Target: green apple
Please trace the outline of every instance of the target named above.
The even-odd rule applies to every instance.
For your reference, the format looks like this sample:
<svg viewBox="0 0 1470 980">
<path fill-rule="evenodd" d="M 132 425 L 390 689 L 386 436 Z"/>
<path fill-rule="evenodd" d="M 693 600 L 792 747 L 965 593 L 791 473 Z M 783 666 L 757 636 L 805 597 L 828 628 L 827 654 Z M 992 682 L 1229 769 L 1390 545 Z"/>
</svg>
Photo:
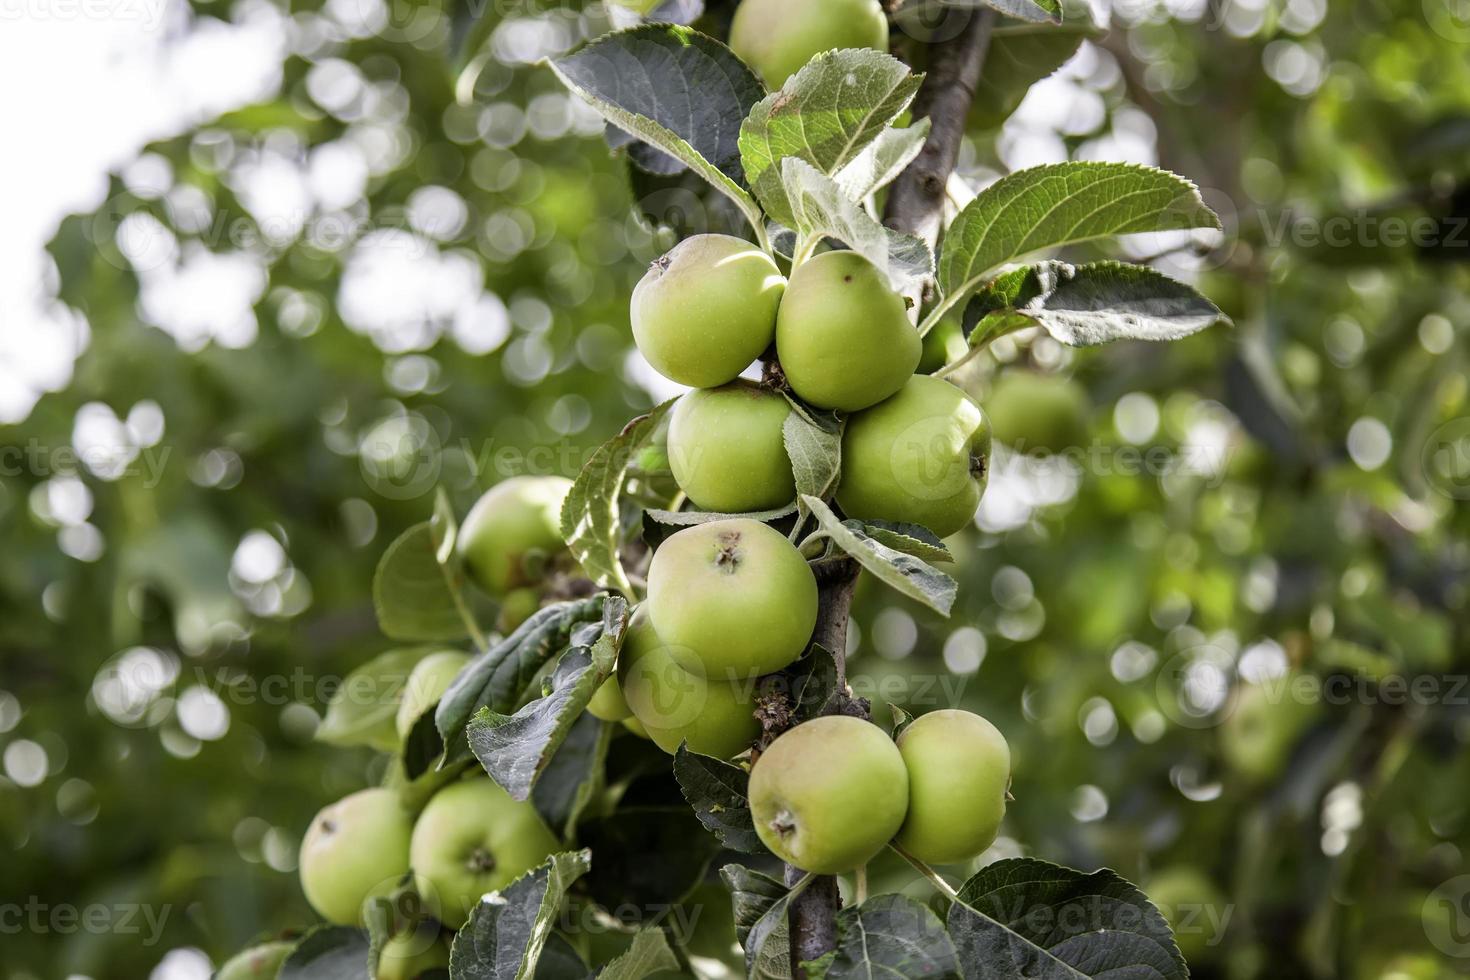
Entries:
<svg viewBox="0 0 1470 980">
<path fill-rule="evenodd" d="M 1089 435 L 1087 420 L 1090 409 L 1085 388 L 1069 378 L 1023 370 L 1008 370 L 1001 373 L 985 400 L 986 411 L 991 421 L 995 438 L 1023 454 L 1049 454 L 1086 446 Z"/>
<path fill-rule="evenodd" d="M 442 923 L 456 929 L 463 925 L 482 896 L 501 889 L 559 849 L 559 843 L 530 803 L 517 801 L 488 778 L 473 778 L 450 785 L 433 796 L 412 828 L 410 859 L 417 889 L 426 906 Z"/>
<path fill-rule="evenodd" d="M 539 610 L 541 603 L 541 594 L 537 589 L 527 587 L 512 590 L 502 598 L 495 626 L 498 631 L 507 636 Z"/>
<path fill-rule="evenodd" d="M 321 810 L 313 820 L 300 848 L 299 869 L 301 883 L 309 903 L 322 917 L 335 924 L 352 925 L 361 923 L 364 903 L 370 899 L 389 895 L 409 871 L 409 844 L 412 824 L 395 791 L 372 787 L 352 794 Z"/>
<path fill-rule="evenodd" d="M 512 589 L 531 584 L 539 577 L 546 561 L 565 547 L 560 528 L 560 511 L 572 483 L 565 478 L 554 476 L 521 476 L 508 479 L 494 486 L 477 501 L 465 518 L 459 530 L 458 547 L 471 578 L 491 595 L 502 596 Z"/>
<path fill-rule="evenodd" d="M 835 498 L 848 517 L 921 524 L 941 536 L 953 535 L 973 519 L 988 478 L 991 436 L 986 415 L 972 398 L 943 379 L 916 374 L 893 397 L 849 419 L 842 441 L 843 473 Z"/>
<path fill-rule="evenodd" d="M 623 721 L 632 717 L 632 711 L 624 695 L 616 675 L 607 678 L 594 695 L 587 707 L 588 711 L 599 719 L 610 722 Z"/>
<path fill-rule="evenodd" d="M 955 863 L 978 856 L 995 840 L 1006 808 L 1006 800 L 1010 779 L 1010 753 L 1006 740 L 996 727 L 980 715 L 961 710 L 947 709 L 926 713 L 908 726 L 897 741 L 909 778 L 909 809 L 896 841 L 914 856 L 929 864 Z"/>
<path fill-rule="evenodd" d="M 414 725 L 422 715 L 436 704 L 461 670 L 471 660 L 467 654 L 454 651 L 444 651 L 428 655 L 418 662 L 408 676 L 396 716 L 396 728 L 400 741 L 407 738 Z"/>
<path fill-rule="evenodd" d="M 214 980 L 275 980 L 280 967 L 295 947 L 296 943 L 288 941 L 275 941 L 261 944 L 240 952 L 225 963 L 214 976 Z"/>
<path fill-rule="evenodd" d="M 740 378 L 719 388 L 693 390 L 679 399 L 672 414 L 667 440 L 668 457 L 675 480 L 692 502 L 702 510 L 732 514 L 777 509 L 793 502 L 796 491 L 792 467 L 784 445 L 783 427 L 793 408 L 783 395 Z"/>
<path fill-rule="evenodd" d="M 773 90 L 779 87 L 818 53 L 839 48 L 871 48 L 886 52 L 889 44 L 889 30 L 886 16 L 878 0 L 742 0 L 733 18 L 729 43 L 737 55 L 757 72 Z"/>
<path fill-rule="evenodd" d="M 931 374 L 963 355 L 968 346 L 959 323 L 951 319 L 944 319 L 930 330 L 921 340 L 922 352 L 917 372 L 923 374 Z"/>
<path fill-rule="evenodd" d="M 884 274 L 862 256 L 850 251 L 830 251 L 811 258 L 794 270 L 776 324 L 777 353 L 787 381 L 798 396 L 816 407 L 852 412 L 870 407 L 898 391 L 919 366 L 923 342 L 907 314 L 904 300 L 892 290 Z"/>
<path fill-rule="evenodd" d="M 749 797 L 755 830 L 767 847 L 785 862 L 807 872 L 836 875 L 863 866 L 883 849 L 902 825 L 909 802 L 909 781 L 902 755 L 885 731 L 869 722 L 848 716 L 824 716 L 799 725 L 779 736 L 756 761 L 749 780 Z"/>
<path fill-rule="evenodd" d="M 1221 750 L 1230 767 L 1251 780 L 1263 781 L 1280 774 L 1303 731 L 1313 722 L 1320 699 L 1320 688 L 1314 675 L 1294 673 L 1260 683 L 1240 683 L 1234 690 L 1225 720 L 1219 729 Z"/>
<path fill-rule="evenodd" d="M 636 717 L 630 717 L 622 720 L 621 724 L 631 733 L 640 738 L 652 740 L 647 730 L 643 725 Z"/>
<path fill-rule="evenodd" d="M 705 234 L 687 238 L 654 263 L 633 291 L 630 314 L 635 341 L 644 358 L 661 374 L 675 382 L 696 387 L 714 387 L 732 381 L 770 346 L 786 281 L 771 256 L 744 240 L 724 235 Z"/>
<path fill-rule="evenodd" d="M 672 755 L 685 740 L 692 752 L 725 760 L 749 748 L 761 729 L 754 715 L 755 680 L 729 682 L 696 674 L 682 668 L 671 647 L 661 641 L 652 624 L 645 604 L 634 613 L 619 656 L 617 680 L 631 710 L 648 735 L 661 748 Z"/>
<path fill-rule="evenodd" d="M 1205 962 L 1220 947 L 1222 924 L 1227 921 L 1228 904 L 1224 895 L 1204 873 L 1190 865 L 1175 865 L 1157 872 L 1149 880 L 1144 893 L 1165 917 L 1174 933 L 1177 944 L 1189 963 Z"/>
<path fill-rule="evenodd" d="M 817 586 L 812 570 L 798 550 L 779 532 L 754 520 L 740 518 L 711 522 L 682 529 L 666 539 L 654 554 L 648 574 L 648 605 L 653 627 L 682 667 L 697 674 L 734 682 L 777 671 L 795 661 L 807 647 L 817 618 Z"/>
<path fill-rule="evenodd" d="M 429 970 L 448 968 L 450 959 L 449 945 L 435 934 L 436 930 L 421 928 L 411 931 L 397 934 L 384 943 L 379 956 L 375 980 L 413 980 Z"/>
</svg>

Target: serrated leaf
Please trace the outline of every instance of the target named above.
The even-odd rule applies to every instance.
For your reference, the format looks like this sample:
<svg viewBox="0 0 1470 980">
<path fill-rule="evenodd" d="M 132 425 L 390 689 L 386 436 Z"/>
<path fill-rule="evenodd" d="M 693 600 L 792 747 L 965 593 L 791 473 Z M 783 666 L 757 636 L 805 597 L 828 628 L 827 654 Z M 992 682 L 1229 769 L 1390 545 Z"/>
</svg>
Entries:
<svg viewBox="0 0 1470 980">
<path fill-rule="evenodd" d="M 1215 305 L 1191 287 L 1148 267 L 1114 262 L 1101 262 L 1080 266 L 1055 261 L 1039 263 L 1004 274 L 977 294 L 966 309 L 965 321 L 979 320 L 971 336 L 972 345 L 1022 325 L 1039 325 L 1058 342 L 1075 347 L 1098 345 L 1121 339 L 1167 341 L 1185 337 L 1226 319 Z"/>
<path fill-rule="evenodd" d="M 444 741 L 448 760 L 460 756 L 466 747 L 464 730 L 472 716 L 483 707 L 501 713 L 514 710 L 529 681 L 537 675 L 552 656 L 563 649 L 575 627 L 603 617 L 605 596 L 595 596 L 587 599 L 555 604 L 540 609 L 507 637 L 473 660 L 463 669 L 443 695 L 435 712 L 435 723 Z"/>
<path fill-rule="evenodd" d="M 562 534 L 585 574 L 603 587 L 615 589 L 632 599 L 632 589 L 619 558 L 621 527 L 619 502 L 623 484 L 637 451 L 652 435 L 675 399 L 670 399 L 643 416 L 633 420 L 616 436 L 601 446 L 583 467 L 567 496 L 561 515 Z"/>
<path fill-rule="evenodd" d="M 1108 869 L 1088 874 L 1027 857 L 992 863 L 964 883 L 949 911 L 947 924 L 968 978 L 1003 980 L 1078 980 L 1096 977 L 1145 977 L 1160 980 L 1185 980 L 1189 974 L 1165 919 L 1138 888 Z"/>
<path fill-rule="evenodd" d="M 914 599 L 948 617 L 957 593 L 957 585 L 954 580 L 916 557 L 890 548 L 857 529 L 843 524 L 823 501 L 815 497 L 808 496 L 803 498 L 810 511 L 817 519 L 821 531 L 841 550 L 856 560 L 882 582 L 904 595 Z"/>
<path fill-rule="evenodd" d="M 609 962 L 598 974 L 599 980 L 639 980 L 663 971 L 676 971 L 679 967 L 679 961 L 670 946 L 666 935 L 662 929 L 655 927 L 644 927 L 636 933 L 629 948 L 623 953 Z"/>
<path fill-rule="evenodd" d="M 927 528 L 917 524 L 876 521 L 859 522 L 863 532 L 885 546 L 914 556 L 925 562 L 954 562 L 954 556 L 939 536 Z"/>
<path fill-rule="evenodd" d="M 873 897 L 859 906 L 844 907 L 837 914 L 837 945 L 833 951 L 809 966 L 808 976 L 830 980 L 853 980 L 880 976 L 933 978 L 937 980 L 961 980 L 960 964 L 955 948 L 938 916 L 928 907 L 902 895 L 888 894 Z"/>
<path fill-rule="evenodd" d="M 369 980 L 370 941 L 367 932 L 361 929 L 337 926 L 326 926 L 308 932 L 282 964 L 277 977 L 281 980 Z"/>
<path fill-rule="evenodd" d="M 1201 199 L 1197 188 L 1184 178 L 1158 169 L 1131 164 L 1090 162 L 1049 164 L 1016 172 L 989 186 L 961 211 L 946 233 L 938 268 L 938 283 L 944 297 L 925 321 L 932 324 L 990 279 L 1001 266 L 1036 251 L 1113 235 L 1197 228 L 1220 228 L 1218 220 Z"/>
<path fill-rule="evenodd" d="M 931 129 L 931 120 L 926 117 L 905 128 L 887 128 L 856 157 L 834 175 L 834 180 L 848 197 L 860 201 L 886 186 L 898 177 L 921 151 Z"/>
<path fill-rule="evenodd" d="M 737 864 L 730 864 L 721 868 L 721 878 L 731 893 L 737 939 L 744 950 L 748 977 L 789 977 L 789 935 L 786 910 L 794 894 L 783 883 L 772 877 Z"/>
<path fill-rule="evenodd" d="M 781 161 L 788 157 L 802 159 L 823 175 L 832 176 L 860 155 L 910 104 L 922 80 L 897 59 L 872 49 L 844 49 L 820 53 L 784 83 L 780 90 L 765 97 L 753 107 L 740 128 L 739 145 L 746 179 L 769 216 L 784 225 L 795 226 L 795 217 L 782 180 Z"/>
<path fill-rule="evenodd" d="M 379 751 L 394 752 L 400 747 L 395 721 L 405 684 L 414 666 L 435 649 L 431 647 L 392 649 L 378 655 L 348 674 L 330 697 L 323 720 L 313 735 L 317 741 L 342 747 L 367 746 Z"/>
<path fill-rule="evenodd" d="M 389 545 L 379 562 L 373 580 L 373 605 L 381 631 L 392 639 L 415 642 L 449 641 L 463 639 L 469 633 L 453 598 L 459 580 L 439 561 L 438 552 L 442 539 L 432 520 L 412 526 Z"/>
<path fill-rule="evenodd" d="M 679 160 L 735 203 L 757 229 L 763 227 L 760 209 L 742 184 L 739 142 L 740 123 L 765 92 L 762 83 L 724 44 L 684 26 L 652 24 L 604 36 L 567 55 L 547 62 L 564 84 L 613 124 Z"/>
<path fill-rule="evenodd" d="M 799 158 L 787 157 L 780 164 L 782 181 L 793 212 L 794 227 L 801 239 L 832 238 L 844 244 L 874 264 L 888 279 L 895 290 L 902 291 L 910 282 L 929 278 L 933 269 L 933 255 L 927 243 L 918 238 L 883 227 L 856 202 L 846 195 L 836 182 Z"/>
<path fill-rule="evenodd" d="M 456 935 L 451 949 L 450 970 L 451 980 L 521 980 L 532 977 L 541 952 L 554 927 L 557 914 L 570 885 L 590 869 L 592 852 L 584 850 L 553 855 L 548 861 L 519 878 L 500 891 L 484 898 L 476 905 L 467 923 Z"/>
<path fill-rule="evenodd" d="M 673 511 L 653 509 L 644 512 L 658 523 L 672 527 L 688 527 L 716 521 L 734 519 L 748 519 L 766 523 L 788 517 L 797 512 L 797 507 L 794 503 L 780 509 L 756 512 L 748 512 L 733 514 L 699 511 Z"/>
<path fill-rule="evenodd" d="M 681 745 L 675 754 L 673 771 L 682 793 L 702 825 L 714 835 L 724 847 L 746 853 L 757 854 L 768 853 L 754 829 L 748 799 L 748 774 L 743 768 L 689 751 L 686 745 Z"/>
<path fill-rule="evenodd" d="M 602 627 L 594 643 L 575 646 L 562 655 L 549 682 L 550 689 L 543 697 L 530 701 L 511 716 L 483 708 L 469 721 L 465 734 L 470 749 L 492 779 L 516 799 L 525 801 L 603 682 L 612 674 L 628 621 L 627 603 L 617 597 L 609 597 L 604 607 Z"/>
</svg>

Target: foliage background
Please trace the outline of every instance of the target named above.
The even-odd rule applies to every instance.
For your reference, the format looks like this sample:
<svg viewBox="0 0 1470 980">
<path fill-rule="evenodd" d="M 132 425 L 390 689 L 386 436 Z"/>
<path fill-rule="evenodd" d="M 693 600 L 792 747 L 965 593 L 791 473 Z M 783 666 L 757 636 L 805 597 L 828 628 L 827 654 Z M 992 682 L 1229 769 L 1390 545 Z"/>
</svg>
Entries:
<svg viewBox="0 0 1470 980">
<path fill-rule="evenodd" d="M 370 759 L 311 741 L 331 683 L 385 647 L 368 603 L 373 565 L 386 542 L 427 514 L 437 482 L 462 513 L 486 485 L 522 472 L 574 474 L 586 454 L 670 390 L 631 351 L 625 300 L 645 265 L 673 240 L 636 221 L 635 208 L 700 227 L 724 220 L 675 182 L 634 175 L 537 60 L 607 29 L 601 9 L 503 1 L 490 9 L 341 3 L 282 7 L 195 3 L 191 31 L 215 18 L 272 22 L 287 40 L 278 94 L 158 143 L 113 180 L 103 208 L 64 221 L 51 245 L 54 295 L 84 321 L 87 341 L 70 384 L 1 432 L 0 825 L 7 851 L 3 903 L 46 910 L 4 938 L 7 977 L 193 977 L 258 935 L 312 921 L 293 874 L 298 836 L 319 805 L 379 777 Z M 1022 852 L 1085 868 L 1107 865 L 1144 884 L 1161 870 L 1191 865 L 1213 880 L 1229 930 L 1192 965 L 1205 976 L 1438 976 L 1466 971 L 1463 894 L 1467 820 L 1467 478 L 1466 291 L 1469 28 L 1450 4 L 1241 0 L 1223 4 L 1115 4 L 1110 25 L 1009 117 L 1025 73 L 995 58 L 960 170 L 972 187 L 1017 166 L 1069 157 L 1152 161 L 1196 179 L 1231 231 L 1224 244 L 1160 236 L 1125 247 L 1200 285 L 1236 322 L 1172 345 L 1069 352 L 1048 341 L 1003 341 L 962 380 L 989 405 L 1004 374 L 1069 379 L 1078 408 L 1047 426 L 1034 400 L 996 419 L 1049 461 L 1002 456 L 975 528 L 957 541 L 961 602 L 946 623 L 869 584 L 860 594 L 850 663 L 857 692 L 919 711 L 962 703 L 1005 730 L 1016 754 L 1015 802 L 991 858 Z M 1235 672 L 1266 677 L 1289 666 L 1351 683 L 1260 773 L 1224 759 L 1217 716 Z M 54 909 L 140 905 L 164 925 L 94 930 L 58 927 Z M 1442 222 L 1434 245 L 1389 241 L 1393 220 Z M 1377 686 L 1388 676 L 1431 681 L 1405 704 Z M 457 101 L 456 71 L 479 52 L 483 71 Z M 914 887 L 903 868 L 882 866 L 875 888 Z M 1068 56 L 1073 36 L 1027 61 Z"/>
</svg>

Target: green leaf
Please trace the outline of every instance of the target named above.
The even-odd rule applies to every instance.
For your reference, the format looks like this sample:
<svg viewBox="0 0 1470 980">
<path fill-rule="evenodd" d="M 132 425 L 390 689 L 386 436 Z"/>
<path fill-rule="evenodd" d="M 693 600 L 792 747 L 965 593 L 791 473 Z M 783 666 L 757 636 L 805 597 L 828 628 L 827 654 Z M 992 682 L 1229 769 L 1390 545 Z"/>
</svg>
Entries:
<svg viewBox="0 0 1470 980">
<path fill-rule="evenodd" d="M 739 144 L 746 179 L 771 218 L 793 228 L 797 222 L 782 182 L 781 161 L 786 157 L 800 158 L 829 178 L 855 159 L 909 106 L 922 80 L 897 59 L 872 49 L 841 49 L 819 54 L 786 81 L 781 90 L 766 97 L 754 106 L 740 127 Z"/>
<path fill-rule="evenodd" d="M 841 446 L 845 420 L 826 413 L 814 413 L 792 400 L 793 410 L 783 423 L 783 442 L 792 467 L 798 496 L 797 504 L 803 520 L 807 512 L 802 497 L 807 496 L 825 498 L 835 491 L 841 472 Z"/>
<path fill-rule="evenodd" d="M 732 895 L 737 939 L 744 950 L 748 977 L 790 977 L 787 911 L 789 903 L 810 882 L 810 875 L 794 890 L 772 877 L 737 864 L 730 864 L 721 868 L 721 877 Z"/>
<path fill-rule="evenodd" d="M 947 616 L 956 597 L 957 585 L 953 579 L 914 556 L 892 549 L 864 533 L 859 526 L 844 524 L 821 499 L 807 495 L 803 500 L 820 524 L 820 533 L 829 538 L 836 546 L 893 589 Z"/>
<path fill-rule="evenodd" d="M 472 911 L 469 921 L 456 934 L 451 951 L 450 973 L 452 980 L 522 980 L 533 975 L 542 950 L 552 932 L 559 909 L 571 884 L 590 869 L 592 852 L 584 850 L 555 854 L 545 863 L 514 881 L 489 900 L 481 900 Z"/>
<path fill-rule="evenodd" d="M 337 926 L 325 926 L 311 931 L 305 936 L 282 964 L 277 977 L 281 980 L 367 980 L 369 973 L 370 941 L 367 933 L 361 929 Z"/>
<path fill-rule="evenodd" d="M 688 527 L 716 521 L 740 518 L 767 523 L 788 517 L 797 512 L 797 507 L 794 503 L 780 509 L 756 512 L 747 512 L 734 514 L 700 511 L 673 511 L 653 509 L 644 512 L 658 523 L 672 527 Z"/>
<path fill-rule="evenodd" d="M 835 182 L 848 197 L 860 201 L 886 186 L 898 177 L 921 151 L 930 131 L 931 121 L 926 116 L 907 128 L 887 128 L 856 157 L 834 175 Z"/>
<path fill-rule="evenodd" d="M 473 660 L 460 673 L 441 698 L 435 713 L 435 723 L 446 746 L 446 759 L 454 759 L 466 749 L 464 731 L 471 717 L 483 707 L 501 713 L 514 710 L 530 681 L 539 674 L 549 659 L 565 647 L 572 632 L 578 625 L 602 618 L 605 596 L 595 596 L 587 599 L 555 604 L 540 609 L 507 637 Z"/>
<path fill-rule="evenodd" d="M 428 521 L 410 527 L 388 547 L 378 564 L 372 586 L 374 607 L 381 632 L 396 640 L 423 642 L 459 640 L 467 636 L 468 630 L 456 604 L 454 592 L 459 586 L 460 577 L 439 560 L 439 550 L 444 541 L 442 528 L 436 533 L 434 521 Z"/>
<path fill-rule="evenodd" d="M 955 948 L 938 916 L 925 905 L 898 894 L 874 896 L 860 906 L 845 906 L 837 915 L 837 947 L 810 967 L 808 976 L 830 980 L 847 980 L 880 976 L 933 978 L 937 980 L 961 980 L 960 964 Z"/>
<path fill-rule="evenodd" d="M 964 883 L 948 914 L 948 927 L 968 977 L 1033 978 L 1048 980 L 1130 976 L 1184 980 L 1189 974 L 1166 921 L 1139 889 L 1107 868 L 1089 874 L 1031 858 L 998 860 Z"/>
<path fill-rule="evenodd" d="M 885 274 L 894 288 L 900 291 L 912 281 L 929 278 L 933 268 L 933 255 L 927 243 L 916 237 L 885 228 L 844 192 L 835 181 L 799 158 L 787 157 L 780 164 L 781 178 L 793 212 L 794 228 L 801 240 L 833 238 L 860 254 Z"/>
<path fill-rule="evenodd" d="M 941 0 L 942 5 L 946 6 L 968 8 L 989 7 L 1001 13 L 1021 20 L 1033 22 L 1058 23 L 1062 22 L 1063 12 L 1061 0 Z"/>
<path fill-rule="evenodd" d="M 748 799 L 748 773 L 741 767 L 691 752 L 686 745 L 681 745 L 675 755 L 673 771 L 682 793 L 702 825 L 714 835 L 724 847 L 745 853 L 762 854 L 768 852 L 754 830 Z"/>
<path fill-rule="evenodd" d="M 675 399 L 670 399 L 643 416 L 633 420 L 615 437 L 602 445 L 584 465 L 566 499 L 561 515 L 562 534 L 585 574 L 602 587 L 614 589 L 632 599 L 632 589 L 619 558 L 621 530 L 619 501 L 623 484 L 636 453 L 652 436 Z"/>
<path fill-rule="evenodd" d="M 1021 326 L 1038 325 L 1059 342 L 1074 347 L 1093 346 L 1121 339 L 1167 341 L 1185 337 L 1226 319 L 1218 308 L 1190 286 L 1143 266 L 1112 262 L 1074 266 L 1055 260 L 1017 269 L 998 278 L 979 292 L 966 309 L 966 320 L 980 320 L 971 336 L 972 345 Z"/>
<path fill-rule="evenodd" d="M 573 53 L 547 62 L 563 83 L 614 125 L 673 156 L 732 200 L 757 230 L 764 228 L 760 210 L 742 183 L 739 140 L 741 122 L 764 93 L 762 82 L 724 44 L 683 26 L 652 24 L 600 37 Z"/>
<path fill-rule="evenodd" d="M 367 746 L 379 751 L 396 752 L 400 746 L 396 728 L 396 716 L 408 676 L 416 664 L 436 648 L 421 647 L 391 650 L 378 655 L 348 674 L 330 697 L 323 720 L 314 734 L 316 740 L 340 747 Z"/>
<path fill-rule="evenodd" d="M 674 798 L 666 805 L 633 803 L 624 799 L 617 810 L 598 819 L 585 821 L 579 829 L 580 839 L 600 857 L 586 885 L 594 902 L 633 923 L 646 914 L 648 909 L 684 901 L 706 878 L 709 864 L 720 850 L 719 842 L 703 831 L 691 808 Z"/>
<path fill-rule="evenodd" d="M 644 927 L 636 933 L 628 950 L 609 962 L 598 974 L 599 980 L 640 980 L 661 971 L 675 971 L 679 969 L 679 962 L 670 946 L 663 930 L 657 927 Z"/>
<path fill-rule="evenodd" d="M 533 788 L 531 801 L 548 826 L 565 837 L 570 837 L 579 817 L 602 787 L 605 760 L 612 733 L 612 727 L 588 712 L 584 712 L 575 721 Z"/>
<path fill-rule="evenodd" d="M 904 552 L 929 563 L 954 561 L 954 557 L 941 538 L 927 528 L 917 524 L 876 521 L 866 521 L 860 523 L 860 529 L 876 541 L 894 550 Z"/>
<path fill-rule="evenodd" d="M 1036 82 L 1051 75 L 1076 53 L 1084 39 L 1100 36 L 1105 33 L 1089 3 L 1069 0 L 1063 4 L 1062 26 L 1007 19 L 1000 21 L 993 29 L 985 60 L 966 124 L 972 134 L 996 129 L 1013 113 Z"/>
<path fill-rule="evenodd" d="M 1204 205 L 1194 184 L 1167 171 L 1131 164 L 1087 162 L 1072 162 L 1035 167 L 1008 175 L 981 192 L 957 217 L 946 233 L 937 279 L 944 298 L 925 320 L 931 324 L 989 280 L 1000 266 L 1036 251 L 1113 235 L 1197 228 L 1220 228 L 1217 217 Z"/>
<path fill-rule="evenodd" d="M 889 706 L 893 720 L 892 738 L 896 741 L 914 720 L 913 716 L 903 708 L 890 702 Z"/>
<path fill-rule="evenodd" d="M 509 716 L 484 707 L 471 719 L 465 733 L 470 749 L 489 775 L 516 800 L 528 799 L 535 785 L 603 682 L 612 674 L 628 620 L 627 604 L 619 597 L 610 597 L 604 606 L 601 632 L 591 644 L 574 646 L 561 657 L 550 680 L 548 692 Z"/>
</svg>

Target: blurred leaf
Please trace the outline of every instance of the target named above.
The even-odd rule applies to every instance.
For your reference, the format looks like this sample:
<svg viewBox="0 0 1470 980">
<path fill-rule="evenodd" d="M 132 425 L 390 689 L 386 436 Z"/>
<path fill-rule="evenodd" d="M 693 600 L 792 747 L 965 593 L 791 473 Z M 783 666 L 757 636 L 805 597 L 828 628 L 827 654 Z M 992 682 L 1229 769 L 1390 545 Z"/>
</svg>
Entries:
<svg viewBox="0 0 1470 980">
<path fill-rule="evenodd" d="M 364 930 L 338 926 L 325 926 L 308 933 L 281 966 L 277 980 L 369 980 L 369 963 L 370 947 L 368 935 Z"/>
<path fill-rule="evenodd" d="M 989 7 L 1001 13 L 1026 21 L 1060 23 L 1062 19 L 1062 5 L 1059 0 L 941 0 L 944 6 L 967 8 Z"/>
<path fill-rule="evenodd" d="M 382 653 L 347 675 L 329 698 L 325 715 L 313 736 L 319 741 L 343 747 L 363 745 L 385 752 L 396 752 L 400 748 L 395 719 L 408 676 L 419 661 L 436 650 L 432 646 L 392 650 Z"/>
<path fill-rule="evenodd" d="M 675 796 L 669 805 L 631 803 L 625 800 L 616 811 L 584 822 L 579 829 L 584 843 L 599 857 L 587 883 L 593 899 L 615 915 L 641 917 L 651 908 L 660 908 L 685 899 L 704 879 L 710 863 L 720 848 L 716 839 L 704 831 L 690 808 Z"/>
<path fill-rule="evenodd" d="M 592 858 L 590 850 L 555 854 L 545 863 L 524 875 L 500 891 L 493 900 L 481 900 L 475 907 L 468 922 L 457 933 L 452 946 L 450 972 L 452 980 L 519 980 L 533 976 L 542 950 L 553 930 L 557 914 L 570 885 L 589 870 Z"/>
<path fill-rule="evenodd" d="M 460 640 L 467 636 L 468 631 L 454 598 L 458 585 L 438 556 L 446 528 L 435 529 L 435 521 L 414 525 L 391 544 L 381 558 L 373 582 L 374 607 L 383 633 L 393 639 L 419 642 Z"/>
</svg>

